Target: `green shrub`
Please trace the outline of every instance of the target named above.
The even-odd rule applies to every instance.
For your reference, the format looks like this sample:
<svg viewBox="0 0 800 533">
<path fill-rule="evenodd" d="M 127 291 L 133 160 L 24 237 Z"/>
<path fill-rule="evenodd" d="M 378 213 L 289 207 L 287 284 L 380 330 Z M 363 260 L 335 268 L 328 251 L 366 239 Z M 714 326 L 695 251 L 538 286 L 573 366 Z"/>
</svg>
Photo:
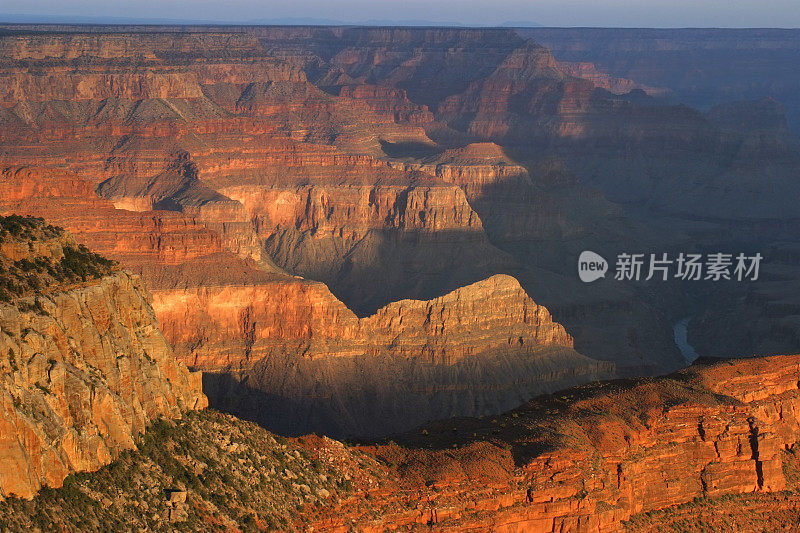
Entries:
<svg viewBox="0 0 800 533">
<path fill-rule="evenodd" d="M 8 353 L 8 357 L 10 365 L 13 371 L 15 371 L 15 372 L 19 370 L 17 364 L 15 354 L 13 350 L 14 349 L 9 348 Z"/>
</svg>

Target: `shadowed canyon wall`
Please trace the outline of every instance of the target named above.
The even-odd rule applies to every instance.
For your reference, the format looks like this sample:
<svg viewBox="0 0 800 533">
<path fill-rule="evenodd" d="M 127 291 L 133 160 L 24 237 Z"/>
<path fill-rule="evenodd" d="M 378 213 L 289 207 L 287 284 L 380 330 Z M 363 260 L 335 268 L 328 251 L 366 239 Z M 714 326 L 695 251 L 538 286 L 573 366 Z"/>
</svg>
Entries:
<svg viewBox="0 0 800 533">
<path fill-rule="evenodd" d="M 532 38 L 551 49 L 558 60 L 590 62 L 607 75 L 629 78 L 637 82 L 662 87 L 671 98 L 705 110 L 722 103 L 740 100 L 755 100 L 772 96 L 786 106 L 792 127 L 796 133 L 800 125 L 800 109 L 797 94 L 800 79 L 794 71 L 785 67 L 797 61 L 800 50 L 800 31 L 792 29 L 620 29 L 588 28 L 584 29 L 531 28 L 516 30 L 523 38 Z"/>
</svg>

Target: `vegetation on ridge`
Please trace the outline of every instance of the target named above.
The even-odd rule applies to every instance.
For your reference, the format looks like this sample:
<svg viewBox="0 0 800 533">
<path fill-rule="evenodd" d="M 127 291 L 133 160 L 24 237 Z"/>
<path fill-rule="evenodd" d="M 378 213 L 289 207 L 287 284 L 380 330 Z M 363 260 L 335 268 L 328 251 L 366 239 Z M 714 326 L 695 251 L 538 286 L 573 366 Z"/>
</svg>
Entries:
<svg viewBox="0 0 800 533">
<path fill-rule="evenodd" d="M 172 421 L 161 419 L 154 423 L 140 439 L 136 450 L 125 452 L 112 464 L 95 472 L 80 473 L 67 477 L 61 489 L 44 488 L 32 501 L 12 498 L 0 504 L 0 531 L 123 531 L 232 531 L 292 530 L 301 511 L 306 519 L 326 502 L 349 496 L 356 484 L 356 472 L 375 471 L 379 468 L 374 460 L 327 439 L 317 439 L 318 446 L 300 446 L 295 442 L 272 434 L 257 425 L 209 409 L 187 413 L 182 420 Z"/>
<path fill-rule="evenodd" d="M 42 218 L 26 217 L 13 215 L 5 217 L 0 216 L 0 302 L 11 300 L 18 297 L 41 294 L 49 286 L 81 282 L 100 278 L 111 273 L 116 266 L 115 262 L 88 250 L 85 246 L 74 243 L 63 229 L 47 224 Z M 11 246 L 28 245 L 28 257 L 14 260 L 2 252 L 4 246 Z M 60 254 L 49 248 L 46 253 L 36 247 L 37 242 L 45 247 L 60 250 Z"/>
</svg>

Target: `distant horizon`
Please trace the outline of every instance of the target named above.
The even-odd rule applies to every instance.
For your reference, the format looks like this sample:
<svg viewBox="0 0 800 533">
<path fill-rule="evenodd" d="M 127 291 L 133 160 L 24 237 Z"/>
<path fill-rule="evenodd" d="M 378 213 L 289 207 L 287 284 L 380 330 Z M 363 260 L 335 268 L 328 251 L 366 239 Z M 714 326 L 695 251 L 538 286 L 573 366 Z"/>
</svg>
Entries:
<svg viewBox="0 0 800 533">
<path fill-rule="evenodd" d="M 722 6 L 715 0 L 497 0 L 490 3 L 480 0 L 295 0 L 291 4 L 259 0 L 229 0 L 223 3 L 213 0 L 119 0 L 112 2 L 100 0 L 4 0 L 0 22 L 8 24 L 102 24 L 181 25 L 245 25 L 452 27 L 478 28 L 513 27 L 679 29 L 800 29 L 800 4 L 793 0 L 729 0 Z"/>
<path fill-rule="evenodd" d="M 0 13 L 0 25 L 13 25 L 26 26 L 30 25 L 119 26 L 230 26 L 248 27 L 253 26 L 341 27 L 367 27 L 434 28 L 495 29 L 545 29 L 549 28 L 560 29 L 685 30 L 800 30 L 800 26 L 613 26 L 591 25 L 551 25 L 532 23 L 517 23 L 510 21 L 494 24 L 466 24 L 451 22 L 421 21 L 415 20 L 379 20 L 351 21 L 305 19 L 299 18 L 240 21 L 225 20 L 148 18 L 132 17 L 53 17 L 22 14 L 8 14 Z"/>
</svg>

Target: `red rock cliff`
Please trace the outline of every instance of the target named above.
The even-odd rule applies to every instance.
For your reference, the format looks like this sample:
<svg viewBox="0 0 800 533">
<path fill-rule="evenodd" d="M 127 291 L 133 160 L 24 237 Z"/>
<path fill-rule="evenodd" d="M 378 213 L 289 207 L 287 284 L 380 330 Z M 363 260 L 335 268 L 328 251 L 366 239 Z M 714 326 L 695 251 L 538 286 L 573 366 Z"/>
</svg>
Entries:
<svg viewBox="0 0 800 533">
<path fill-rule="evenodd" d="M 379 309 L 375 315 L 359 319 L 319 283 L 279 280 L 254 286 L 235 286 L 156 291 L 154 305 L 165 332 L 183 361 L 213 374 L 207 394 L 223 408 L 282 432 L 301 433 L 312 429 L 338 435 L 379 435 L 413 427 L 424 421 L 478 412 L 487 414 L 512 407 L 534 394 L 557 389 L 569 383 L 610 375 L 614 366 L 587 358 L 571 350 L 572 338 L 508 276 L 496 276 L 429 301 L 404 300 Z"/>
<path fill-rule="evenodd" d="M 355 498 L 334 509 L 336 514 L 315 524 L 317 531 L 344 531 L 347 526 L 368 532 L 426 525 L 435 531 L 475 530 L 549 532 L 623 532 L 622 522 L 634 514 L 685 503 L 697 497 L 782 490 L 786 484 L 782 464 L 787 449 L 794 448 L 800 434 L 800 356 L 792 355 L 729 361 L 688 369 L 667 378 L 586 386 L 536 400 L 504 416 L 481 420 L 458 420 L 431 426 L 394 444 L 366 448 L 397 468 L 390 470 L 382 486 L 371 491 L 370 499 Z"/>
</svg>

